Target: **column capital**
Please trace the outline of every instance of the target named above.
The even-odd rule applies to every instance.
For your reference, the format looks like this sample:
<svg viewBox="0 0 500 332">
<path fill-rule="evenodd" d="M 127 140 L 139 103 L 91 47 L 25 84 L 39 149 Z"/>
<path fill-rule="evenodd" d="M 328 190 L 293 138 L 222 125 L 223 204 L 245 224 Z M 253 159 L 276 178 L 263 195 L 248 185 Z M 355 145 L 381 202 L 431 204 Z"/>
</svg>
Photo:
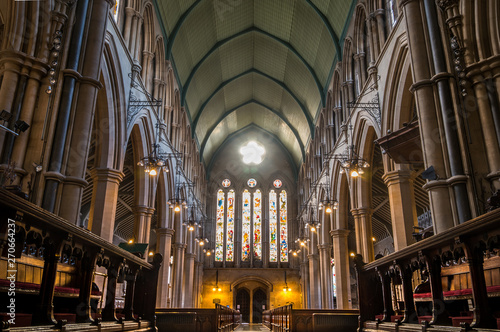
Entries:
<svg viewBox="0 0 500 332">
<path fill-rule="evenodd" d="M 351 213 L 354 215 L 352 216 L 368 215 L 370 214 L 371 215 L 373 211 L 372 210 L 370 207 L 361 207 L 357 208 L 351 209 Z"/>
<path fill-rule="evenodd" d="M 375 18 L 376 17 L 383 16 L 385 13 L 384 9 L 381 8 L 374 11 Z"/>
<path fill-rule="evenodd" d="M 86 180 L 79 177 L 71 176 L 66 176 L 63 183 L 75 185 L 80 187 L 82 188 L 86 188 L 84 187 L 88 186 L 88 182 Z"/>
<path fill-rule="evenodd" d="M 308 254 L 307 256 L 309 260 L 317 260 L 319 255 L 317 254 Z"/>
<path fill-rule="evenodd" d="M 350 230 L 346 229 L 335 229 L 330 231 L 330 236 L 331 234 L 332 238 L 340 238 L 342 237 L 347 238 L 350 233 Z"/>
<path fill-rule="evenodd" d="M 184 249 L 188 246 L 186 244 L 182 243 L 176 243 L 172 244 L 172 247 L 176 249 Z"/>
<path fill-rule="evenodd" d="M 166 228 L 157 228 L 156 230 L 156 234 L 159 235 L 168 235 L 172 236 L 173 235 L 175 231 L 174 229 Z"/>
<path fill-rule="evenodd" d="M 458 6 L 459 2 L 459 0 L 436 0 L 437 5 L 443 10 L 446 10 L 453 7 Z"/>
<path fill-rule="evenodd" d="M 319 250 L 327 250 L 332 248 L 332 245 L 328 244 L 319 244 L 318 247 Z"/>
<path fill-rule="evenodd" d="M 131 7 L 125 7 L 125 13 L 131 15 L 135 15 L 135 9 Z"/>
<path fill-rule="evenodd" d="M 124 173 L 118 170 L 109 168 L 95 168 L 90 170 L 90 172 L 91 176 L 94 181 L 109 181 L 117 183 L 115 184 L 120 184 L 124 177 Z"/>
<path fill-rule="evenodd" d="M 142 205 L 137 205 L 133 207 L 133 211 L 134 213 L 145 214 L 153 214 L 155 210 L 155 209 L 148 206 Z"/>
<path fill-rule="evenodd" d="M 186 259 L 190 259 L 195 260 L 195 259 L 197 256 L 196 254 L 192 253 L 185 253 L 185 257 Z"/>
<path fill-rule="evenodd" d="M 384 174 L 383 173 L 382 179 L 387 186 L 389 187 L 389 186 L 394 184 L 408 181 L 412 179 L 412 172 L 408 170 L 397 170 L 395 171 L 391 171 Z"/>
</svg>

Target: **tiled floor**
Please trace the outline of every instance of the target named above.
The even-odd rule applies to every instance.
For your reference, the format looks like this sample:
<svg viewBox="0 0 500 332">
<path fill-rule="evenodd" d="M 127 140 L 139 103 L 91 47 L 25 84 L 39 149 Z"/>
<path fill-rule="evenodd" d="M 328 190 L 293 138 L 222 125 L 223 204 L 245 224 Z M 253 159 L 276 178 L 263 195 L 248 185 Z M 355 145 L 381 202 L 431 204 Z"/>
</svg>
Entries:
<svg viewBox="0 0 500 332">
<path fill-rule="evenodd" d="M 256 332 L 270 331 L 268 328 L 261 324 L 253 324 L 243 323 L 245 324 L 241 324 L 235 331 L 235 332 L 239 331 Z"/>
</svg>

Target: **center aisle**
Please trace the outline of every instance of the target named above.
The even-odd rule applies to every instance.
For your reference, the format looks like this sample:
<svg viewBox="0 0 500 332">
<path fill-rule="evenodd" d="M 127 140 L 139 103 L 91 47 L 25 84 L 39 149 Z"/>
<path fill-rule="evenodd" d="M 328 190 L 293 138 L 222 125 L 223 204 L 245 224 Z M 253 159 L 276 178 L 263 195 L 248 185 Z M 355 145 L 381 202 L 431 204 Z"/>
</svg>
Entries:
<svg viewBox="0 0 500 332">
<path fill-rule="evenodd" d="M 241 324 L 235 331 L 234 329 L 235 332 L 242 331 L 253 332 L 257 332 L 270 331 L 268 328 L 261 324 L 253 324 L 243 323 L 245 324 Z"/>
</svg>

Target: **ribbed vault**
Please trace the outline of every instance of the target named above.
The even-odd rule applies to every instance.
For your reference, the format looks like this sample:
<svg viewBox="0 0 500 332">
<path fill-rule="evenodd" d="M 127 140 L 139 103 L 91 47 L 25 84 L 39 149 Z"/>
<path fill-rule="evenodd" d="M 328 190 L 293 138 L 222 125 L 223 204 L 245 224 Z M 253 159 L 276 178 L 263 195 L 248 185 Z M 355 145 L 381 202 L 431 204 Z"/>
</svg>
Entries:
<svg viewBox="0 0 500 332">
<path fill-rule="evenodd" d="M 298 167 L 303 160 L 304 147 L 313 135 L 314 121 L 325 102 L 325 93 L 336 57 L 340 57 L 339 38 L 342 34 L 353 0 L 294 0 L 280 1 L 258 0 L 155 0 L 156 8 L 161 18 L 166 40 L 166 55 L 175 65 L 183 106 L 187 109 L 192 122 L 192 131 L 200 145 L 200 152 L 206 164 L 210 163 L 219 146 L 231 135 L 250 125 L 257 126 L 277 137 L 293 158 Z"/>
</svg>

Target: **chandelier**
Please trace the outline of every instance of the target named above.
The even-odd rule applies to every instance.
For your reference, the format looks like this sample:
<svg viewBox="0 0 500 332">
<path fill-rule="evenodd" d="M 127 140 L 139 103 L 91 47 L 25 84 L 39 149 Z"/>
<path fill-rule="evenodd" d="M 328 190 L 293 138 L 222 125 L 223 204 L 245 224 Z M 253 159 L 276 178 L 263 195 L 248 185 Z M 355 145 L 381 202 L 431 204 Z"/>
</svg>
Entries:
<svg viewBox="0 0 500 332">
<path fill-rule="evenodd" d="M 311 207 L 310 211 L 310 215 L 309 222 L 308 220 L 305 224 L 305 228 L 307 229 L 308 227 L 310 231 L 315 232 L 321 227 L 319 226 L 321 226 L 319 221 L 314 219 L 314 211 L 313 207 Z"/>
<path fill-rule="evenodd" d="M 169 165 L 169 159 L 173 157 L 178 158 L 179 152 L 169 153 L 164 153 L 160 150 L 160 146 L 158 143 L 159 134 L 159 130 L 160 124 L 156 123 L 155 141 L 152 145 L 152 150 L 148 156 L 141 158 L 137 164 L 138 166 L 143 167 L 145 172 L 151 176 L 155 176 L 162 172 L 169 172 L 168 163 Z"/>
<path fill-rule="evenodd" d="M 338 201 L 334 199 L 332 200 L 330 199 L 329 190 L 330 192 L 328 185 L 324 184 L 319 184 L 320 187 L 325 187 L 326 194 L 325 198 L 320 201 L 318 205 L 318 210 L 322 210 L 324 209 L 326 213 L 330 214 L 334 210 L 338 209 Z"/>
<path fill-rule="evenodd" d="M 365 169 L 369 168 L 370 164 L 363 158 L 356 153 L 355 146 L 352 142 L 352 137 L 351 139 L 351 143 L 348 147 L 347 153 L 336 155 L 332 158 L 340 160 L 341 167 L 340 173 L 343 174 L 345 173 L 349 175 L 353 178 L 359 177 L 365 173 Z M 353 128 L 352 125 L 348 125 L 352 136 L 352 132 Z M 347 134 L 346 140 L 347 144 L 349 139 L 349 134 Z"/>
</svg>

